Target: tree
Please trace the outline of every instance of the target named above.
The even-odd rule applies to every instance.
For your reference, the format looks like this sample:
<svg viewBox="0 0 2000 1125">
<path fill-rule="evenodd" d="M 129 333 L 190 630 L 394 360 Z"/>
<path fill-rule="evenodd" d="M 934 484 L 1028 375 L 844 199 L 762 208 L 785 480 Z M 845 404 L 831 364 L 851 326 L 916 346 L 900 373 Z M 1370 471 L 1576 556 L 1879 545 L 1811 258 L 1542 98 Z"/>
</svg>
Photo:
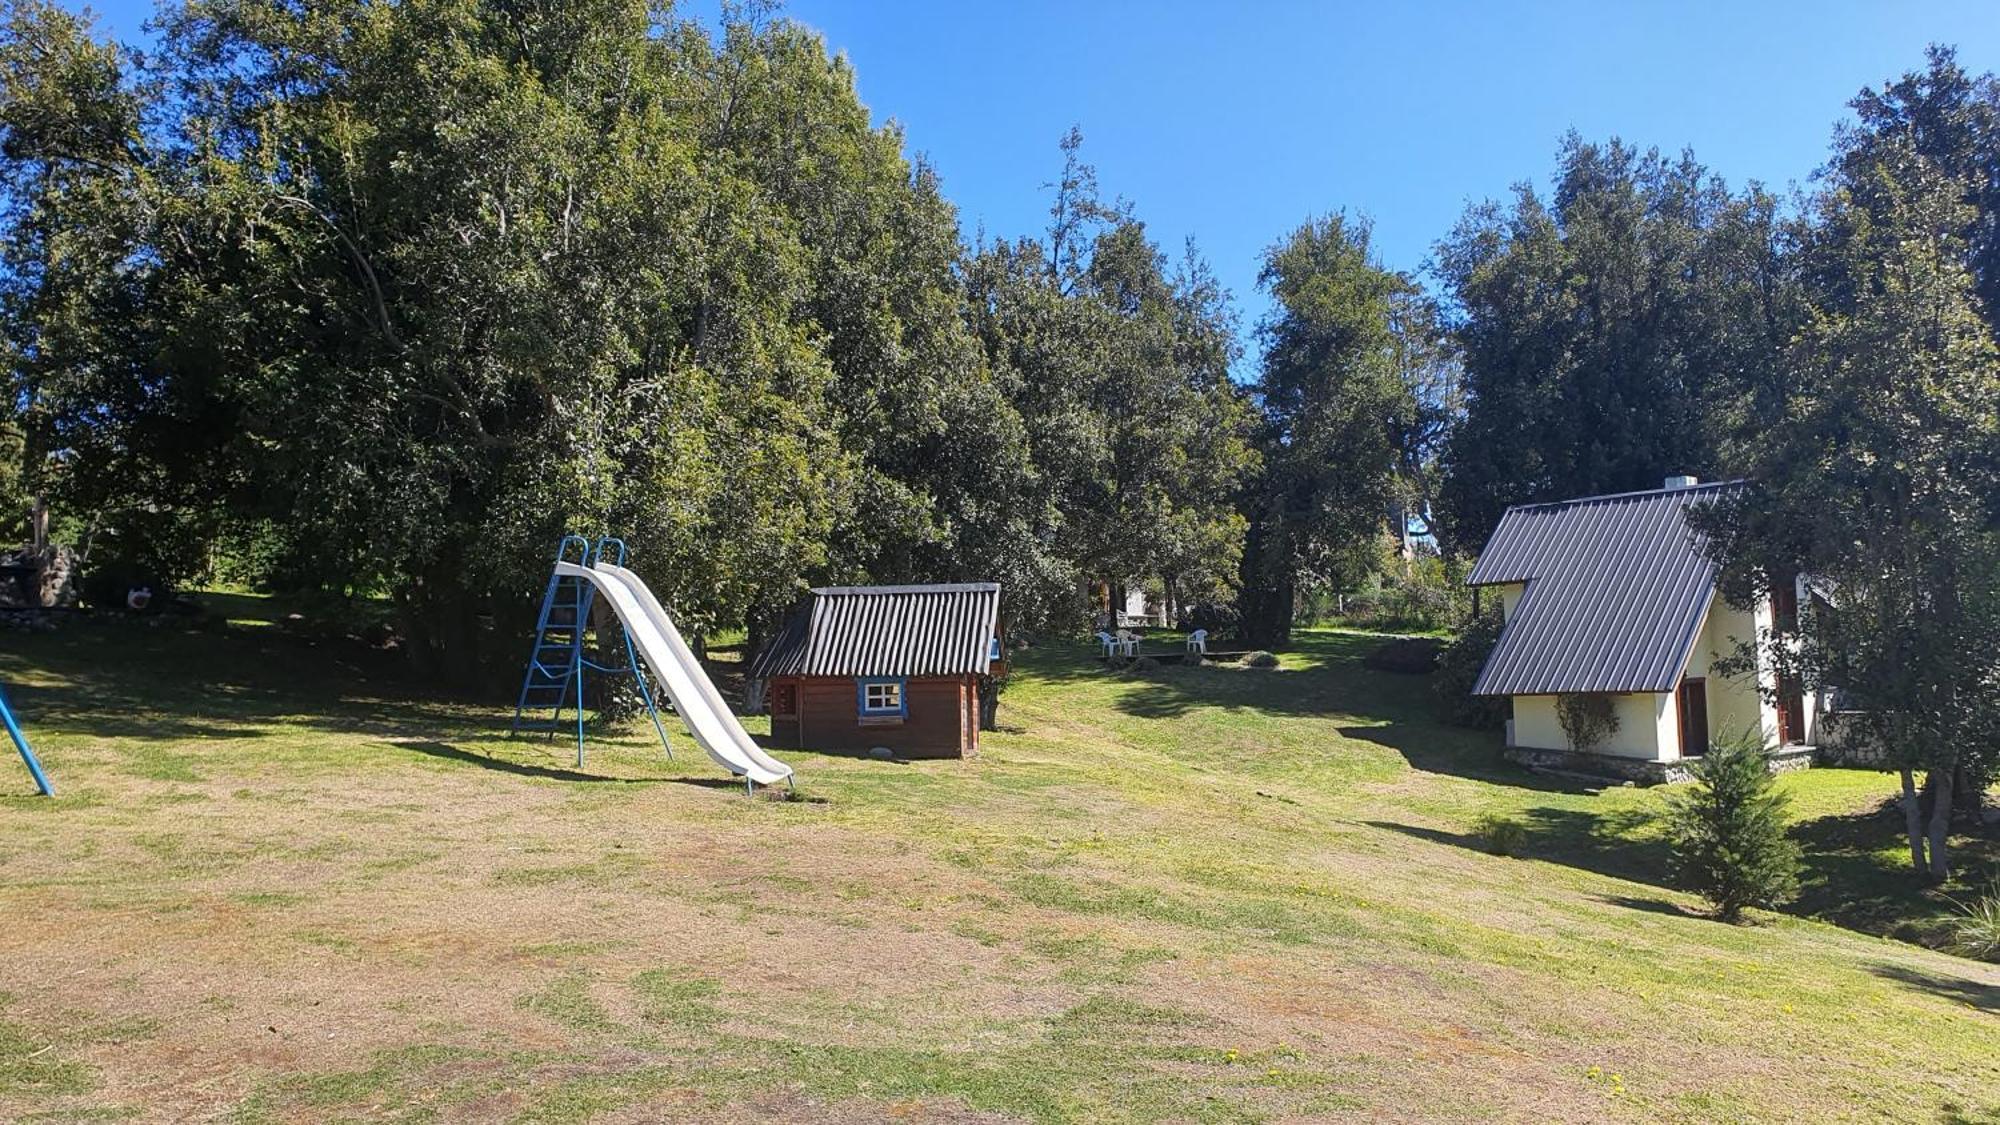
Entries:
<svg viewBox="0 0 2000 1125">
<path fill-rule="evenodd" d="M 1259 329 L 1265 349 L 1257 390 L 1262 422 L 1263 475 L 1249 495 L 1250 527 L 1244 555 L 1242 617 L 1249 643 L 1280 646 L 1288 640 L 1300 580 L 1337 584 L 1371 570 L 1408 462 L 1407 451 L 1423 407 L 1406 375 L 1420 366 L 1412 357 L 1420 346 L 1398 330 L 1425 332 L 1423 319 L 1409 316 L 1418 290 L 1407 276 L 1382 268 L 1372 256 L 1369 225 L 1338 214 L 1306 222 L 1266 251 L 1260 282 L 1274 297 L 1277 309 Z"/>
<path fill-rule="evenodd" d="M 1759 444 L 1752 467 L 1757 485 L 1700 516 L 1726 597 L 1747 605 L 1803 572 L 1825 596 L 1821 611 L 1805 617 L 1802 637 L 1766 633 L 1731 662 L 1743 669 L 1760 653 L 1786 683 L 1838 691 L 1863 728 L 1900 769 L 1911 862 L 1917 871 L 1940 881 L 1949 874 L 1948 839 L 1956 789 L 1983 791 L 1993 778 L 2000 721 L 2000 490 L 2000 357 L 1980 312 L 1962 234 L 1968 222 L 1961 184 L 1908 146 L 1884 145 L 1874 166 L 1846 166 L 1820 199 L 1805 253 L 1814 288 L 1813 312 L 1787 359 L 1795 389 L 1784 415 Z M 1914 774 L 1927 774 L 1921 795 Z"/>
<path fill-rule="evenodd" d="M 1473 207 L 1438 249 L 1438 270 L 1456 306 L 1455 338 L 1463 353 L 1465 415 L 1447 440 L 1437 528 L 1448 550 L 1478 551 L 1509 505 L 1661 486 L 1663 476 L 1686 472 L 1710 478 L 1740 466 L 1739 452 L 1779 397 L 1776 358 L 1798 317 L 1776 200 L 1756 188 L 1736 195 L 1691 157 L 1638 152 L 1616 141 L 1596 146 L 1571 133 L 1562 146 L 1554 193 L 1545 200 L 1526 184 L 1517 187 L 1511 208 L 1491 203 Z"/>
<path fill-rule="evenodd" d="M 1991 74 L 1972 76 L 1959 65 L 1953 48 L 1933 44 L 1926 52 L 1926 67 L 1877 88 L 1864 88 L 1849 104 L 1856 118 L 1839 126 L 1834 138 L 1833 171 L 1850 186 L 1868 182 L 1876 165 L 1901 159 L 1898 149 L 1915 154 L 1958 185 L 1963 209 L 1956 233 L 1964 250 L 1964 261 L 1988 324 L 2000 335 L 2000 85 Z"/>
<path fill-rule="evenodd" d="M 1787 797 L 1775 790 L 1766 750 L 1754 737 L 1721 742 L 1694 764 L 1695 785 L 1669 799 L 1666 823 L 1675 874 L 1683 886 L 1704 896 L 1716 909 L 1720 921 L 1736 922 L 1746 906 L 1774 907 L 1790 899 L 1797 892 L 1800 849 L 1786 834 Z"/>
<path fill-rule="evenodd" d="M 799 26 L 731 11 L 719 38 L 637 0 L 600 0 L 555 11 L 460 2 L 337 10 L 258 2 L 189 4 L 162 17 L 161 47 L 141 74 L 57 9 L 18 8 L 5 36 L 5 181 L 11 217 L 5 319 L 32 452 L 71 511 L 106 514 L 181 578 L 231 535 L 267 545 L 272 578 L 310 588 L 391 593 L 412 658 L 460 685 L 518 673 L 513 627 L 529 614 L 557 532 L 576 526 L 621 530 L 658 588 L 696 634 L 785 603 L 809 576 L 871 572 L 966 576 L 990 542 L 1013 542 L 1012 501 L 1031 470 L 963 319 L 956 222 L 928 170 L 903 160 L 899 133 L 871 128 L 845 63 Z"/>
<path fill-rule="evenodd" d="M 1017 509 L 1035 514 L 1035 527 L 1015 543 L 1036 548 L 1040 598 L 1065 625 L 1081 616 L 1080 590 L 1087 580 L 1163 579 L 1179 597 L 1208 598 L 1226 592 L 1234 576 L 1243 532 L 1235 494 L 1256 459 L 1248 440 L 1249 404 L 1228 375 L 1235 354 L 1234 321 L 1227 296 L 1192 246 L 1172 267 L 1127 205 L 1107 205 L 1098 198 L 1095 172 L 1080 156 L 1081 135 L 1073 129 L 1063 140 L 1063 164 L 1045 237 L 982 245 L 967 264 L 967 316 L 998 389 L 1021 422 L 1034 472 Z"/>
</svg>

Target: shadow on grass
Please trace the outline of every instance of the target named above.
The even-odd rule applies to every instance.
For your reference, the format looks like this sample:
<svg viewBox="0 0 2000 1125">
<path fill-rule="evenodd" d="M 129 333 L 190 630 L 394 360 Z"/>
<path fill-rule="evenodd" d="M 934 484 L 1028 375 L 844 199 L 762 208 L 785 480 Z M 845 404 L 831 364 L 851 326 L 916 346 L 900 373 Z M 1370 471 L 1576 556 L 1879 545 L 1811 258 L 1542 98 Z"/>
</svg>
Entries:
<svg viewBox="0 0 2000 1125">
<path fill-rule="evenodd" d="M 1599 814 L 1543 806 L 1525 811 L 1521 819 L 1529 837 L 1519 856 L 1552 862 L 1620 879 L 1655 886 L 1665 886 L 1668 859 L 1665 841 L 1641 834 L 1652 820 L 1651 814 L 1635 810 Z M 1481 837 L 1386 821 L 1368 821 L 1371 826 L 1434 842 L 1485 852 L 1489 850 Z"/>
<path fill-rule="evenodd" d="M 1594 795 L 1618 782 L 1533 772 L 1503 759 L 1496 733 L 1463 729 L 1431 723 L 1394 722 L 1377 726 L 1343 726 L 1339 733 L 1348 738 L 1376 743 L 1399 753 L 1411 768 L 1425 772 L 1465 778 L 1518 789 L 1574 795 Z"/>
<path fill-rule="evenodd" d="M 1903 815 L 1897 801 L 1890 797 L 1874 808 L 1854 813 L 1823 816 L 1794 825 L 1791 834 L 1801 847 L 1805 864 L 1800 893 L 1792 910 L 1866 932 L 1916 941 L 1922 937 L 1925 924 L 1946 907 L 1935 889 L 1914 873 L 1907 860 Z M 1957 833 L 1950 839 L 1956 887 L 1982 887 L 2000 867 L 2000 841 Z"/>
<path fill-rule="evenodd" d="M 1885 962 L 1875 962 L 1868 966 L 1870 971 L 1879 977 L 1970 1006 L 1984 1012 L 2000 1012 L 2000 986 L 1941 973 L 1931 972 Z"/>
<path fill-rule="evenodd" d="M 1607 904 L 1637 911 L 1658 914 L 1665 916 L 1714 921 L 1712 916 L 1688 909 L 1678 904 L 1658 898 L 1622 895 L 1593 896 Z"/>
<path fill-rule="evenodd" d="M 1274 715 L 1314 715 L 1337 714 L 1388 718 L 1414 717 L 1426 693 L 1418 691 L 1427 681 L 1362 669 L 1361 659 L 1384 639 L 1369 635 L 1312 631 L 1299 633 L 1286 653 L 1287 667 L 1259 669 L 1238 665 L 1162 665 L 1146 673 L 1130 669 L 1110 670 L 1092 661 L 1096 678 L 1122 680 L 1128 685 L 1113 704 L 1126 714 L 1149 719 L 1177 718 L 1201 707 L 1251 711 Z"/>
<path fill-rule="evenodd" d="M 1790 834 L 1802 845 L 1801 893 L 1780 912 L 1819 920 L 1860 932 L 1920 943 L 1945 904 L 1900 860 L 1901 815 L 1892 801 L 1877 809 L 1855 814 L 1824 816 L 1795 825 Z M 1529 809 L 1521 816 L 1528 838 L 1520 855 L 1663 889 L 1670 887 L 1670 849 L 1666 840 L 1651 829 L 1658 813 L 1635 809 L 1599 812 L 1545 807 Z M 1952 840 L 1959 874 L 1956 885 L 1982 887 L 1995 865 L 1996 841 L 1958 835 Z M 1433 842 L 1487 852 L 1482 837 L 1384 821 L 1369 821 L 1371 825 Z M 1663 900 L 1609 895 L 1600 901 L 1629 908 L 1701 918 Z"/>
<path fill-rule="evenodd" d="M 473 752 L 441 742 L 421 740 L 400 740 L 392 743 L 396 748 L 437 758 L 518 776 L 572 782 L 623 784 L 656 784 L 666 781 L 694 781 L 698 779 L 631 778 L 589 774 L 566 768 L 545 766 L 499 758 Z"/>
</svg>

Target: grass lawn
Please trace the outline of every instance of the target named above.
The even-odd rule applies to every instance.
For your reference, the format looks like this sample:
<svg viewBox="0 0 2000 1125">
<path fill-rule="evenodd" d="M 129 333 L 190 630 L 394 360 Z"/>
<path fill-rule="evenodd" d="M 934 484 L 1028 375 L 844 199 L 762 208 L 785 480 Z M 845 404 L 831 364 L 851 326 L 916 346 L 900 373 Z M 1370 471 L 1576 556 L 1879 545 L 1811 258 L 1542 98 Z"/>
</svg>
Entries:
<svg viewBox="0 0 2000 1125">
<path fill-rule="evenodd" d="M 1010 1120 L 2000 1120 L 2000 970 L 1876 935 L 1941 908 L 1902 876 L 1887 775 L 1825 770 L 1787 777 L 1812 868 L 1798 911 L 1731 928 L 1701 918 L 1666 883 L 1657 823 L 1664 791 L 1569 786 L 1504 767 L 1492 738 L 1435 725 L 1423 680 L 1362 670 L 1363 634 L 1308 633 L 1279 670 L 1165 667 L 1147 679 L 1106 675 L 1084 649 L 1028 653 L 980 760 L 905 764 L 792 752 L 804 800 L 748 799 L 680 734 L 670 764 L 640 724 L 597 736 L 580 771 L 564 742 L 505 740 L 507 712 L 424 697 L 401 682 L 393 657 L 286 627 L 266 602 L 219 597 L 213 626 L 78 619 L 53 635 L 0 634 L 0 672 L 62 796 L 38 800 L 15 762 L 0 763 L 0 1119 L 297 1121 Z M 1531 827 L 1526 859 L 1488 856 L 1468 834 L 1485 812 L 1515 814 Z"/>
</svg>

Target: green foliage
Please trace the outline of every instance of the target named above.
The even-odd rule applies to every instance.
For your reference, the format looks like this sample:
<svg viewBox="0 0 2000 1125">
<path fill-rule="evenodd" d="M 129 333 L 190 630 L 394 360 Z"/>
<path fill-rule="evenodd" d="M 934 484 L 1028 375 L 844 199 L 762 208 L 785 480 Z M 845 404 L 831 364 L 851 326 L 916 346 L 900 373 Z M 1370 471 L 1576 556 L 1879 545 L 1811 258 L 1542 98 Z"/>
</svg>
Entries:
<svg viewBox="0 0 2000 1125">
<path fill-rule="evenodd" d="M 1721 589 L 1734 603 L 1750 604 L 1802 572 L 1824 596 L 1817 612 L 1805 613 L 1801 638 L 1762 636 L 1735 659 L 1740 666 L 1756 656 L 1805 688 L 1837 688 L 1859 734 L 1907 771 L 1926 770 L 1934 799 L 1926 827 L 1913 780 L 1904 781 L 1912 866 L 1934 880 L 1949 874 L 1946 844 L 1954 792 L 1964 783 L 1982 790 L 1993 778 L 2000 732 L 2000 679 L 1993 676 L 1993 654 L 2000 649 L 2000 364 L 1990 325 L 1982 316 L 1963 232 L 1974 219 L 1963 184 L 1893 131 L 1868 141 L 1873 160 L 1849 162 L 1815 205 L 1813 226 L 1799 253 L 1815 283 L 1811 316 L 1793 344 L 1786 367 L 1795 376 L 1781 413 L 1757 447 L 1752 465 L 1757 486 L 1697 517 L 1721 570 Z"/>
<path fill-rule="evenodd" d="M 1960 955 L 1988 961 L 2000 961 L 2000 878 L 1994 878 L 1984 889 L 1963 900 L 1954 900 L 1955 911 L 1945 919 L 1943 926 L 1947 948 Z"/>
<path fill-rule="evenodd" d="M 1474 823 L 1472 832 L 1482 840 L 1489 851 L 1499 856 L 1520 856 L 1528 844 L 1528 830 L 1519 818 L 1503 814 L 1489 812 L 1480 815 Z"/>
<path fill-rule="evenodd" d="M 1758 189 L 1736 194 L 1692 159 L 1586 142 L 1573 133 L 1562 143 L 1553 193 L 1546 199 L 1524 184 L 1508 207 L 1490 202 L 1471 208 L 1439 249 L 1440 272 L 1462 314 L 1455 334 L 1463 350 L 1467 414 L 1449 439 L 1440 498 L 1440 539 L 1455 550 L 1479 551 L 1507 505 L 1658 487 L 1664 476 L 1683 471 L 1710 478 L 1733 463 L 1738 432 L 1759 424 L 1784 376 L 1778 353 L 1798 321 L 1796 287 L 1783 254 L 1777 200 Z"/>
<path fill-rule="evenodd" d="M 1244 522 L 1235 505 L 1241 482 L 1257 463 L 1249 441 L 1250 403 L 1228 374 L 1236 353 L 1234 316 L 1214 275 L 1191 248 L 1172 266 L 1128 208 L 1107 206 L 1098 197 L 1094 170 L 1081 160 L 1081 135 L 1073 129 L 1063 142 L 1064 161 L 1044 238 L 983 244 L 966 264 L 967 318 L 1000 394 L 1019 415 L 1019 437 L 1035 467 L 1015 495 L 981 500 L 998 511 L 1033 517 L 995 530 L 992 545 L 1016 553 L 1036 547 L 1050 554 L 1024 559 L 1024 580 L 1013 587 L 1077 616 L 1083 607 L 1073 600 L 1085 579 L 1161 579 L 1172 602 L 1200 602 L 1229 595 L 1235 579 Z"/>
<path fill-rule="evenodd" d="M 1432 684 L 1443 718 L 1454 725 L 1481 730 L 1499 730 L 1509 715 L 1511 705 L 1505 697 L 1473 696 L 1471 691 L 1500 635 L 1502 621 L 1497 609 L 1472 618 L 1466 626 L 1440 653 Z"/>
<path fill-rule="evenodd" d="M 1257 391 L 1263 415 L 1264 473 L 1250 499 L 1251 521 L 1244 568 L 1244 628 L 1257 641 L 1282 644 L 1288 636 L 1299 587 L 1347 588 L 1376 569 L 1381 536 L 1392 511 L 1408 512 L 1437 403 L 1426 397 L 1445 358 L 1435 311 L 1409 277 L 1382 267 L 1373 254 L 1369 224 L 1338 214 L 1306 222 L 1266 251 L 1260 282 L 1273 296 L 1277 309 L 1261 328 L 1266 347 Z"/>
<path fill-rule="evenodd" d="M 1723 741 L 1694 765 L 1695 785 L 1669 800 L 1667 822 L 1675 875 L 1685 887 L 1706 897 L 1722 920 L 1736 922 L 1745 906 L 1775 906 L 1787 901 L 1797 892 L 1801 849 L 1786 835 L 1786 797 L 1775 789 L 1765 746 L 1752 737 Z"/>
<path fill-rule="evenodd" d="M 1558 696 L 1555 704 L 1558 718 L 1571 749 L 1580 753 L 1595 752 L 1620 726 L 1612 697 L 1604 693 L 1569 693 Z"/>
<path fill-rule="evenodd" d="M 1072 134 L 1047 238 L 967 251 L 933 170 L 906 157 L 898 129 L 872 127 L 849 66 L 808 29 L 753 9 L 726 13 L 719 33 L 642 0 L 594 0 L 549 12 L 465 1 L 337 8 L 195 0 L 160 17 L 158 50 L 138 60 L 62 9 L 33 1 L 10 9 L 0 32 L 0 196 L 0 310 L 16 412 L 0 422 L 1 500 L 44 489 L 74 524 L 99 526 L 122 560 L 179 582 L 218 568 L 232 580 L 299 591 L 391 593 L 406 650 L 423 667 L 464 685 L 517 676 L 518 641 L 559 531 L 578 527 L 622 533 L 637 564 L 696 636 L 774 615 L 809 581 L 999 579 L 1016 629 L 1079 621 L 1084 575 L 1159 576 L 1184 600 L 1226 597 L 1237 569 L 1239 481 L 1253 468 L 1247 396 L 1227 376 L 1236 344 L 1227 296 L 1195 253 L 1171 267 L 1128 208 L 1103 206 Z"/>
</svg>

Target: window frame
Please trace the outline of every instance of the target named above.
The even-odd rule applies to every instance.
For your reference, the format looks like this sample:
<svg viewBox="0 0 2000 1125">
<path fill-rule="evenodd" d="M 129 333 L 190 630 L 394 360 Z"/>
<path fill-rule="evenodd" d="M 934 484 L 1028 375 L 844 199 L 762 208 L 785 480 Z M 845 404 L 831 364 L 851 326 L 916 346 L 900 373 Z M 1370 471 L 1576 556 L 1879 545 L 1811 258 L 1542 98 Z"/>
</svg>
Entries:
<svg viewBox="0 0 2000 1125">
<path fill-rule="evenodd" d="M 866 720 L 906 719 L 908 714 L 908 699 L 906 677 L 869 677 L 856 679 L 857 701 L 857 713 L 860 718 Z M 896 706 L 871 706 L 869 699 L 870 688 L 893 688 L 895 692 Z"/>
<path fill-rule="evenodd" d="M 795 682 L 787 681 L 771 685 L 771 713 L 773 718 L 786 719 L 796 719 L 799 712 L 799 685 Z M 789 699 L 789 707 L 782 705 Z"/>
</svg>

